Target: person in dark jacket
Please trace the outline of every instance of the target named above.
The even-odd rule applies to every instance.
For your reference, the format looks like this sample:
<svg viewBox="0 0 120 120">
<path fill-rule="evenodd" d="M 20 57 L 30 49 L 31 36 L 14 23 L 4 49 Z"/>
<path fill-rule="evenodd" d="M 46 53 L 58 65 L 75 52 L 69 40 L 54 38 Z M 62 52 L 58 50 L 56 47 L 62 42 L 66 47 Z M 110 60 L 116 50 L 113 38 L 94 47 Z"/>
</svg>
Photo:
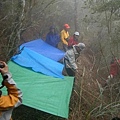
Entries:
<svg viewBox="0 0 120 120">
<path fill-rule="evenodd" d="M 58 33 L 57 34 L 56 30 L 54 26 L 51 26 L 47 35 L 46 36 L 46 41 L 45 39 L 46 43 L 47 43 L 54 47 L 58 47 L 58 43 L 60 42 L 60 37 Z"/>
</svg>

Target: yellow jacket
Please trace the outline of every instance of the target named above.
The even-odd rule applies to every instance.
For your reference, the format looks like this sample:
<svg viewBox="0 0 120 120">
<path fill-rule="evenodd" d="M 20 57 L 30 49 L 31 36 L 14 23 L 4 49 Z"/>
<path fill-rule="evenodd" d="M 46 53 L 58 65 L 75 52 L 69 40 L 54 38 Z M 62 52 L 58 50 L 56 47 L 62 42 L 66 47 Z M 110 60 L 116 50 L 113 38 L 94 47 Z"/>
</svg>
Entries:
<svg viewBox="0 0 120 120">
<path fill-rule="evenodd" d="M 67 30 L 67 32 L 63 29 L 61 32 L 61 40 L 63 44 L 68 45 L 68 43 L 66 39 L 69 37 L 69 32 Z"/>
<path fill-rule="evenodd" d="M 17 107 L 22 104 L 22 93 L 20 89 L 18 88 L 17 87 L 15 82 L 12 78 L 12 75 L 9 73 L 7 73 L 3 75 L 3 77 L 6 76 L 8 77 L 4 80 L 4 85 L 6 86 L 8 93 L 8 95 L 4 95 L 0 97 L 0 120 L 12 120 L 11 118 L 13 109 L 16 107 Z"/>
</svg>

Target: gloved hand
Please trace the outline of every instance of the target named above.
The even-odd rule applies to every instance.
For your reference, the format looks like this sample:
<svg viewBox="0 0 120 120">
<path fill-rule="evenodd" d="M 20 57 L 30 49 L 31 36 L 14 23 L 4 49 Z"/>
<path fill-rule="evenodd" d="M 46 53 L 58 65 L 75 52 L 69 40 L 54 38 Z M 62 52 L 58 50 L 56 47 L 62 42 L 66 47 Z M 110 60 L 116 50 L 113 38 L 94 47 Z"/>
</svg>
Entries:
<svg viewBox="0 0 120 120">
<path fill-rule="evenodd" d="M 107 78 L 109 79 L 113 78 L 113 75 L 111 73 Z"/>
</svg>

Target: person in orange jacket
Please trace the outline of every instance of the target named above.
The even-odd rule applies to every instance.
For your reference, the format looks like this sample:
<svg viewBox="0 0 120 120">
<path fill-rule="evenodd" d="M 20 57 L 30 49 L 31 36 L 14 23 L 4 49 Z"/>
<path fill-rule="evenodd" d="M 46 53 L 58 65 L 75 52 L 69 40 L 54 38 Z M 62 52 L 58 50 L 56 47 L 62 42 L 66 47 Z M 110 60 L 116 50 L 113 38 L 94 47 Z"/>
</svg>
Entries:
<svg viewBox="0 0 120 120">
<path fill-rule="evenodd" d="M 68 46 L 69 34 L 68 29 L 69 31 L 70 27 L 68 24 L 64 24 L 64 27 L 60 34 L 62 43 L 63 45 L 63 50 L 66 52 L 68 48 Z"/>
<path fill-rule="evenodd" d="M 11 119 L 13 109 L 17 107 L 22 104 L 22 93 L 21 91 L 17 86 L 15 82 L 12 78 L 12 74 L 10 73 L 8 69 L 8 65 L 5 62 L 1 61 L 0 62 L 0 72 L 2 76 L 3 79 L 1 88 L 5 86 L 7 89 L 7 93 L 9 94 L 5 95 L 2 95 L 2 90 L 0 93 L 0 120 L 12 120 L 12 117 Z"/>
</svg>

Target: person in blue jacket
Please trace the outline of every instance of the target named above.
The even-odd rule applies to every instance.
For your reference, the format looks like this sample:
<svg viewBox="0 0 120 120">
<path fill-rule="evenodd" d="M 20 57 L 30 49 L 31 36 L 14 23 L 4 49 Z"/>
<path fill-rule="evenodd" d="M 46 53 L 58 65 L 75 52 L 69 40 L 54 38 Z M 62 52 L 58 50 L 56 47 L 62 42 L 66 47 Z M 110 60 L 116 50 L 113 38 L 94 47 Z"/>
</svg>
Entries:
<svg viewBox="0 0 120 120">
<path fill-rule="evenodd" d="M 46 36 L 46 41 L 45 39 L 46 43 L 47 43 L 54 47 L 58 47 L 58 43 L 60 42 L 60 37 L 58 33 L 57 34 L 56 30 L 54 26 L 51 26 L 49 30 L 50 30 Z"/>
</svg>

